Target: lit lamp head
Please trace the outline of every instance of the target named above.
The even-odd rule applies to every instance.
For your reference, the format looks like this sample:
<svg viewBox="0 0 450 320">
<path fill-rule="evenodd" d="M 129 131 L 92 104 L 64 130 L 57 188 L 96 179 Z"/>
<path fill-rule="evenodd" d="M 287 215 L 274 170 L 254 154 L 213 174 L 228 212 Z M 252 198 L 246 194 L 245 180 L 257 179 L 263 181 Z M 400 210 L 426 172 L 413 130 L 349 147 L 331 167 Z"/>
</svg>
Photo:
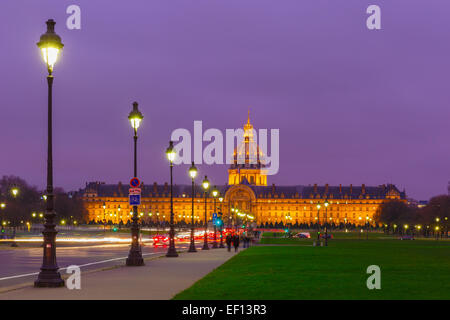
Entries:
<svg viewBox="0 0 450 320">
<path fill-rule="evenodd" d="M 7 206 L 6 205 L 5 203 L 0 203 L 0 208 L 3 209 Z"/>
<path fill-rule="evenodd" d="M 208 181 L 207 177 L 206 175 L 202 183 L 203 188 L 205 191 L 209 188 L 210 184 L 209 179 Z"/>
<path fill-rule="evenodd" d="M 52 74 L 54 65 L 56 63 L 59 53 L 62 49 L 64 45 L 62 44 L 61 39 L 55 32 L 54 28 L 55 26 L 55 21 L 52 19 L 50 19 L 46 22 L 47 26 L 47 30 L 45 34 L 41 35 L 40 40 L 37 45 L 41 51 L 44 61 L 46 64 L 50 75 Z"/>
<path fill-rule="evenodd" d="M 19 192 L 18 188 L 12 188 L 11 191 L 12 194 L 15 198 L 17 196 Z"/>
<path fill-rule="evenodd" d="M 189 170 L 189 174 L 192 179 L 195 179 L 196 176 L 198 171 L 197 172 L 197 168 L 195 166 L 194 162 L 192 162 L 192 165 Z"/>
<path fill-rule="evenodd" d="M 133 109 L 130 113 L 128 117 L 128 118 L 130 121 L 132 127 L 136 132 L 139 127 L 140 125 L 141 120 L 142 122 L 143 117 L 142 113 L 138 110 L 138 104 L 137 102 L 133 102 Z"/>
<path fill-rule="evenodd" d="M 222 202 L 223 202 L 223 197 L 219 197 L 219 201 Z"/>
<path fill-rule="evenodd" d="M 319 211 L 321 207 L 321 205 L 320 204 L 316 204 L 318 205 L 316 206 Z"/>
<path fill-rule="evenodd" d="M 328 200 L 325 200 L 324 204 L 326 208 L 327 206 L 328 208 L 329 203 Z"/>
<path fill-rule="evenodd" d="M 212 193 L 213 197 L 217 197 L 219 193 L 219 192 L 216 187 L 215 185 L 212 191 Z"/>
<path fill-rule="evenodd" d="M 171 141 L 169 142 L 169 146 L 166 150 L 166 155 L 170 163 L 171 163 L 175 160 L 176 154 L 175 150 L 173 146 L 173 141 Z"/>
</svg>

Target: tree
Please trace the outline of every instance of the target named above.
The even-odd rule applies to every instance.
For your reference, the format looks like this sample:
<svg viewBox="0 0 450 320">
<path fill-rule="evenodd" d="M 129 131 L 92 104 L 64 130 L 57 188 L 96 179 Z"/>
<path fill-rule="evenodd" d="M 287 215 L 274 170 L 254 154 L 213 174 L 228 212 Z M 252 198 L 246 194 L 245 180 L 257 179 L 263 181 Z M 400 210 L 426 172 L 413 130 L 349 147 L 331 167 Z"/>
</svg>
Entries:
<svg viewBox="0 0 450 320">
<path fill-rule="evenodd" d="M 374 219 L 377 223 L 388 224 L 388 225 L 395 224 L 414 223 L 416 219 L 416 210 L 408 206 L 405 202 L 398 200 L 389 200 L 391 201 L 384 202 L 378 209 L 374 216 Z"/>
<path fill-rule="evenodd" d="M 429 203 L 423 208 L 419 212 L 419 218 L 421 223 L 426 224 L 436 224 L 436 218 L 439 218 L 439 222 L 443 224 L 448 223 L 448 219 L 450 216 L 450 196 L 444 195 L 440 195 L 442 196 L 437 196 L 430 199 Z"/>
<path fill-rule="evenodd" d="M 26 181 L 16 176 L 3 176 L 0 182 L 0 202 L 5 203 L 5 208 L 0 213 L 4 219 L 10 220 L 13 225 L 17 225 L 22 220 L 29 220 L 31 217 L 31 213 L 39 209 L 41 205 L 40 193 L 37 191 L 36 187 L 29 186 Z M 18 191 L 16 195 L 13 195 L 12 190 L 17 189 Z"/>
</svg>

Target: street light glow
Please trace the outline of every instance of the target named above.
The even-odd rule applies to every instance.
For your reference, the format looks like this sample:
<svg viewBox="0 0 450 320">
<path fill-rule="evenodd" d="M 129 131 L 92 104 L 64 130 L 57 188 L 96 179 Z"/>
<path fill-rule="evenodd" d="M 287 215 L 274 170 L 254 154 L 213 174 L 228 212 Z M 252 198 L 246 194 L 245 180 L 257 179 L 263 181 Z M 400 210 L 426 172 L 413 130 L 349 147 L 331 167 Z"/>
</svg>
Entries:
<svg viewBox="0 0 450 320">
<path fill-rule="evenodd" d="M 175 160 L 176 154 L 176 153 L 173 146 L 173 141 L 171 141 L 169 142 L 169 146 L 166 150 L 166 155 L 168 159 L 171 163 Z"/>
<path fill-rule="evenodd" d="M 129 120 L 133 129 L 137 130 L 138 129 L 143 118 L 143 117 L 142 113 L 138 110 L 138 104 L 137 102 L 133 102 L 133 109 L 130 113 L 128 117 Z"/>
</svg>

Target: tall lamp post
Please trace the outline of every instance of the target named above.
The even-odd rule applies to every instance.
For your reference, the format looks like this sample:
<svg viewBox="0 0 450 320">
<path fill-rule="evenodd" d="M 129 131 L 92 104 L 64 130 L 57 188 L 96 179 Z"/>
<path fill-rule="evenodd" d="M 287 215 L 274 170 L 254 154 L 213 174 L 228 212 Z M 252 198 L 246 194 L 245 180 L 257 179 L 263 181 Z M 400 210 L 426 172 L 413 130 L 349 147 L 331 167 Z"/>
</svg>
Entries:
<svg viewBox="0 0 450 320">
<path fill-rule="evenodd" d="M 197 252 L 197 251 L 195 247 L 194 228 L 194 207 L 195 187 L 195 178 L 197 175 L 197 169 L 195 166 L 194 162 L 192 162 L 192 165 L 189 170 L 189 174 L 192 180 L 192 191 L 191 195 L 192 199 L 191 224 L 190 247 L 188 251 L 189 252 Z"/>
<path fill-rule="evenodd" d="M 4 224 L 3 219 L 0 219 L 1 227 L 1 235 L 3 236 L 4 231 L 5 233 L 4 228 Z M 4 208 L 5 210 L 6 204 L 2 202 L 1 204 L 0 202 L 0 208 L 3 212 Z"/>
<path fill-rule="evenodd" d="M 18 246 L 15 240 L 16 236 L 17 220 L 16 216 L 13 216 L 13 220 L 12 218 L 13 224 L 13 233 L 12 237 L 13 241 L 12 242 L 11 247 L 18 247 Z M 18 188 L 14 187 L 11 190 L 11 194 L 13 195 L 14 199 L 16 199 L 19 192 Z"/>
<path fill-rule="evenodd" d="M 213 199 L 214 205 L 213 215 L 215 212 L 217 216 L 216 203 L 216 199 L 219 193 L 215 185 L 212 191 L 212 193 L 214 200 Z M 212 249 L 218 248 L 217 237 L 217 230 L 216 225 L 217 224 L 213 223 L 214 231 L 214 239 Z"/>
<path fill-rule="evenodd" d="M 207 191 L 209 188 L 210 184 L 208 178 L 207 180 L 207 176 L 206 175 L 202 183 L 202 184 L 204 191 L 204 196 L 205 202 L 204 207 L 205 205 L 204 220 L 204 244 L 202 248 L 202 250 L 209 250 L 208 241 L 207 236 L 208 238 L 207 231 Z"/>
<path fill-rule="evenodd" d="M 47 79 L 48 89 L 48 128 L 47 163 L 47 185 L 46 194 L 47 198 L 46 205 L 45 221 L 43 233 L 43 262 L 37 279 L 34 284 L 35 287 L 58 287 L 65 286 L 58 269 L 56 258 L 56 232 L 54 219 L 56 215 L 54 208 L 53 179 L 52 141 L 52 105 L 53 67 L 57 60 L 59 52 L 62 50 L 63 46 L 61 39 L 54 31 L 55 24 L 54 20 L 50 19 L 46 22 L 47 28 L 46 33 L 41 36 L 37 45 L 41 51 L 42 55 L 47 67 L 48 73 Z"/>
<path fill-rule="evenodd" d="M 142 255 L 141 248 L 139 242 L 140 233 L 138 221 L 139 220 L 138 213 L 138 209 L 137 205 L 133 205 L 132 221 L 131 226 L 131 235 L 132 239 L 131 246 L 128 257 L 126 261 L 126 266 L 144 266 L 144 261 Z M 128 118 L 133 129 L 134 135 L 134 177 L 137 177 L 137 141 L 138 137 L 137 135 L 137 131 L 143 118 L 142 113 L 138 109 L 138 103 L 133 101 L 133 109 L 129 114 Z"/>
<path fill-rule="evenodd" d="M 223 241 L 223 207 L 222 205 L 223 201 L 223 197 L 219 197 L 219 200 L 221 204 L 221 210 L 220 208 L 221 216 L 221 224 L 219 229 L 220 231 L 220 243 L 219 248 L 225 248 Z"/>
<path fill-rule="evenodd" d="M 369 218 L 366 214 L 366 240 L 368 240 L 369 225 Z"/>
<path fill-rule="evenodd" d="M 319 245 L 320 239 L 320 211 L 321 205 L 319 204 L 317 204 L 317 225 L 318 223 L 317 230 L 318 230 L 317 233 L 317 239 Z"/>
<path fill-rule="evenodd" d="M 178 257 L 177 251 L 176 253 L 174 235 L 175 237 L 174 223 L 173 200 L 173 162 L 175 159 L 176 153 L 173 146 L 173 141 L 169 141 L 169 146 L 166 150 L 166 154 L 170 164 L 170 220 L 169 243 L 168 253 L 167 251 L 166 257 Z"/>
<path fill-rule="evenodd" d="M 325 206 L 325 246 L 327 246 L 328 240 L 328 230 L 327 225 L 328 227 L 327 214 L 327 208 L 329 204 L 329 203 L 326 199 L 324 204 Z"/>
</svg>

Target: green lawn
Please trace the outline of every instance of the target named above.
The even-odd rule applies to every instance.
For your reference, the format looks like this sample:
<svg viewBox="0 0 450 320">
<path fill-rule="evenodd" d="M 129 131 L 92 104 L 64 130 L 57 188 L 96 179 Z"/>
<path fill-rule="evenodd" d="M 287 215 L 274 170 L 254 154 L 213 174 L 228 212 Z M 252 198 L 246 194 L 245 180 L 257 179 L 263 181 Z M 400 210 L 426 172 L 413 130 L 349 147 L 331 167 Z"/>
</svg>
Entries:
<svg viewBox="0 0 450 320">
<path fill-rule="evenodd" d="M 174 299 L 450 299 L 450 241 L 415 240 L 411 241 L 389 240 L 373 240 L 365 241 L 338 239 L 330 241 L 329 247 L 317 247 L 307 246 L 311 240 L 282 239 L 266 239 L 277 242 L 285 240 L 285 244 L 306 244 L 290 246 L 256 246 L 244 251 L 237 255 L 186 290 L 178 294 Z M 378 265 L 381 269 L 381 290 L 367 290 L 366 281 L 369 276 L 366 272 L 368 265 Z"/>
</svg>

